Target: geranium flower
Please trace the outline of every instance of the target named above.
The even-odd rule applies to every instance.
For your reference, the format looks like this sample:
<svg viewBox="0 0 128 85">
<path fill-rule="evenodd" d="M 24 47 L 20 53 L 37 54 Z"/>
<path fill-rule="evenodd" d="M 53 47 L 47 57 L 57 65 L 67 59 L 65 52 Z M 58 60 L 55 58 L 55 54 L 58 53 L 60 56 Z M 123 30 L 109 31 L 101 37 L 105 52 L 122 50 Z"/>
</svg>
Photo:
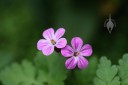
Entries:
<svg viewBox="0 0 128 85">
<path fill-rule="evenodd" d="M 64 38 L 60 38 L 64 35 L 65 31 L 65 29 L 63 28 L 59 28 L 54 34 L 54 29 L 52 28 L 50 28 L 46 30 L 42 33 L 44 34 L 42 34 L 45 39 L 40 39 L 37 44 L 37 49 L 42 51 L 43 54 L 47 56 L 53 53 L 55 47 L 60 48 L 62 48 L 66 46 L 67 42 L 68 41 Z"/>
<path fill-rule="evenodd" d="M 71 43 L 72 47 L 71 47 L 68 45 L 61 50 L 61 54 L 65 57 L 68 58 L 65 63 L 65 64 L 68 70 L 69 69 L 74 69 L 77 65 L 79 69 L 82 69 L 87 67 L 88 65 L 88 60 L 82 56 L 87 56 L 85 57 L 91 56 L 92 52 L 92 48 L 91 45 L 87 44 L 83 45 L 83 42 L 81 38 L 79 37 L 74 37 L 73 39 L 72 37 Z"/>
</svg>

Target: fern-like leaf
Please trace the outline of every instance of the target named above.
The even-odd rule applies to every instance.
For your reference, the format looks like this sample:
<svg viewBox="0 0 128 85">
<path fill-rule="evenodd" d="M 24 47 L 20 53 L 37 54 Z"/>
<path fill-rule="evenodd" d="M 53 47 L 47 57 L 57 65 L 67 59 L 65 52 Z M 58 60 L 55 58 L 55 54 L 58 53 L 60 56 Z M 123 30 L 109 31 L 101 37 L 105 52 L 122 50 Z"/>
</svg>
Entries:
<svg viewBox="0 0 128 85">
<path fill-rule="evenodd" d="M 128 85 L 128 54 L 125 54 L 123 57 L 123 59 L 120 59 L 119 62 L 119 75 L 121 79 L 121 85 Z"/>
<path fill-rule="evenodd" d="M 26 60 L 23 60 L 21 64 L 21 65 L 17 63 L 13 63 L 12 65 L 7 67 L 3 70 L 0 72 L 0 79 L 4 85 L 42 85 L 42 82 L 41 82 L 36 79 L 36 74 L 38 76 L 41 74 L 37 73 L 36 69 L 32 63 Z"/>
<path fill-rule="evenodd" d="M 119 77 L 117 75 L 116 77 L 118 70 L 117 68 L 114 64 L 112 67 L 111 62 L 111 61 L 106 58 L 107 57 L 102 57 L 100 60 L 100 64 L 98 65 L 98 69 L 96 73 L 96 78 L 94 80 L 94 85 L 120 85 Z"/>
<path fill-rule="evenodd" d="M 54 52 L 53 54 L 47 57 L 45 56 L 40 52 L 39 52 L 36 58 L 35 62 L 37 66 L 37 68 L 40 68 L 41 69 L 40 73 L 43 75 L 40 75 L 40 79 L 41 79 L 40 81 L 44 82 L 42 83 L 47 83 L 49 85 L 64 85 L 64 80 L 65 80 L 67 76 L 66 75 L 68 70 L 66 68 L 64 62 L 65 62 L 65 58 L 63 57 L 59 54 Z"/>
</svg>

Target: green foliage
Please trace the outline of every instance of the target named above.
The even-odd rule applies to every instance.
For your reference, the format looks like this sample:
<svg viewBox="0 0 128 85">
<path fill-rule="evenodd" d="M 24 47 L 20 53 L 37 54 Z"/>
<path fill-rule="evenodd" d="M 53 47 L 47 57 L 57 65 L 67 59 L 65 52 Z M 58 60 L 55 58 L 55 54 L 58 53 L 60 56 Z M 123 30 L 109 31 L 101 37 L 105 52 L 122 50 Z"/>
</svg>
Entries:
<svg viewBox="0 0 128 85">
<path fill-rule="evenodd" d="M 34 63 L 34 64 L 31 62 L 27 60 L 23 60 L 20 64 L 18 63 L 13 63 L 9 66 L 8 66 L 4 69 L 0 71 L 0 81 L 1 81 L 3 85 L 93 85 L 93 78 L 94 78 L 94 85 L 128 85 L 128 54 L 125 54 L 122 59 L 119 60 L 119 63 L 118 68 L 116 65 L 112 65 L 110 60 L 109 60 L 105 57 L 101 57 L 100 62 L 97 69 L 98 60 L 97 57 L 91 57 L 89 60 L 89 64 L 88 68 L 81 70 L 75 69 L 72 71 L 70 71 L 69 75 L 71 75 L 71 76 L 67 78 L 67 74 L 68 70 L 66 69 L 64 64 L 65 60 L 60 54 L 56 53 L 54 53 L 48 57 L 43 55 L 40 51 L 35 58 Z M 94 76 L 95 76 L 96 76 L 95 79 Z M 122 80 L 119 80 L 120 79 Z"/>
<path fill-rule="evenodd" d="M 35 66 L 30 62 L 26 60 L 22 61 L 22 63 L 21 64 L 15 63 L 14 63 L 10 66 L 6 67 L 5 69 L 0 72 L 0 79 L 4 85 L 64 85 L 64 82 L 63 81 L 65 80 L 67 71 L 62 61 L 63 61 L 63 58 L 60 56 L 56 54 L 54 54 L 48 57 L 44 56 L 41 56 L 44 54 L 40 53 L 39 53 L 35 60 L 36 66 Z M 38 68 L 39 67 L 41 68 Z"/>
<path fill-rule="evenodd" d="M 94 80 L 94 85 L 120 85 L 119 77 L 117 75 L 116 77 L 118 70 L 117 68 L 114 64 L 112 67 L 111 62 L 111 61 L 106 58 L 107 57 L 102 57 L 100 60 L 100 64 L 98 66 L 98 70 L 96 72 L 96 78 Z"/>
<path fill-rule="evenodd" d="M 123 57 L 123 59 L 120 59 L 119 62 L 119 75 L 121 79 L 121 85 L 128 85 L 128 54 L 125 54 Z"/>
<path fill-rule="evenodd" d="M 41 74 L 37 73 L 36 69 L 31 62 L 27 61 L 28 60 L 23 60 L 21 64 L 21 65 L 17 63 L 13 63 L 11 66 L 7 67 L 3 70 L 0 72 L 0 79 L 4 85 L 34 85 L 32 84 L 37 85 L 42 85 L 42 82 L 41 82 L 37 80 L 36 79 L 36 75 L 37 77 L 38 79 L 39 77 L 38 76 Z"/>
<path fill-rule="evenodd" d="M 92 85 L 93 82 L 92 81 L 95 75 L 96 70 L 98 62 L 98 59 L 96 57 L 92 56 L 89 61 L 89 65 L 86 69 L 80 70 L 76 70 L 75 72 L 76 82 L 75 80 L 75 85 Z"/>
<path fill-rule="evenodd" d="M 65 58 L 64 58 L 60 55 L 56 53 L 54 53 L 51 55 L 47 57 L 45 56 L 40 52 L 39 52 L 35 60 L 37 67 L 38 68 L 42 69 L 42 75 L 39 76 L 42 77 L 41 80 L 42 78 L 44 83 L 48 83 L 48 85 L 64 85 L 64 82 L 62 82 L 66 79 L 67 69 L 65 67 L 64 62 Z M 45 73 L 45 77 L 43 76 Z"/>
</svg>

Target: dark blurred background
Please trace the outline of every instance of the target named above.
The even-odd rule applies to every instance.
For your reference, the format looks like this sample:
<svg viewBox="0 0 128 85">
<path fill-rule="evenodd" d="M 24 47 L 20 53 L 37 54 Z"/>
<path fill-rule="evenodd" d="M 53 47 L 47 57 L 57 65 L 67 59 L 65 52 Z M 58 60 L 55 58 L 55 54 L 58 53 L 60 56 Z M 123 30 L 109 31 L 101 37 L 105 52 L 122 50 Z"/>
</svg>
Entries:
<svg viewBox="0 0 128 85">
<path fill-rule="evenodd" d="M 114 62 L 112 63 L 117 63 L 117 61 L 123 54 L 128 52 L 128 44 L 127 46 L 128 38 L 127 40 L 128 34 L 128 1 L 126 0 L 0 0 L 0 69 L 1 69 L 12 62 L 16 61 L 20 61 L 25 58 L 32 60 L 35 56 L 37 51 L 36 45 L 38 40 L 43 37 L 42 36 L 42 32 L 46 29 L 50 27 L 57 29 L 60 27 L 64 27 L 66 30 L 65 36 L 63 36 L 67 38 L 69 44 L 70 44 L 71 38 L 77 36 L 81 36 L 79 37 L 83 38 L 85 43 L 90 43 L 93 47 L 93 55 L 99 56 L 106 56 Z M 107 18 L 108 18 L 110 13 L 111 13 L 113 19 L 115 20 L 116 24 L 116 29 L 115 27 L 110 35 L 107 29 L 108 28 L 104 28 L 104 23 Z"/>
</svg>

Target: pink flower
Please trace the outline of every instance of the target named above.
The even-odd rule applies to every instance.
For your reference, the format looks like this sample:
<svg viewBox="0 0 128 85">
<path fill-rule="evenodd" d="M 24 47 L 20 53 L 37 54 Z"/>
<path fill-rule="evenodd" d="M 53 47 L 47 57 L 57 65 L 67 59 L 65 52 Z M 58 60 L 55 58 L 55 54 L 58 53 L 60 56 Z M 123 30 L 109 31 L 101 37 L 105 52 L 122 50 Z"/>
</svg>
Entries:
<svg viewBox="0 0 128 85">
<path fill-rule="evenodd" d="M 88 60 L 82 56 L 87 56 L 85 57 L 91 56 L 92 52 L 92 48 L 91 45 L 87 44 L 83 45 L 83 42 L 81 38 L 79 37 L 74 37 L 73 39 L 72 37 L 71 43 L 72 47 L 71 47 L 68 45 L 61 50 L 61 53 L 63 56 L 68 58 L 65 63 L 65 64 L 68 70 L 69 69 L 74 69 L 77 65 L 79 69 L 82 69 L 87 67 L 88 65 Z"/>
<path fill-rule="evenodd" d="M 42 33 L 44 34 L 42 34 L 45 39 L 40 39 L 37 44 L 37 49 L 42 51 L 43 54 L 47 56 L 53 53 L 55 47 L 60 48 L 62 48 L 66 46 L 67 42 L 68 41 L 64 38 L 60 38 L 64 35 L 65 31 L 65 29 L 63 28 L 59 28 L 54 34 L 54 29 L 52 28 L 50 28 L 46 30 Z"/>
</svg>

